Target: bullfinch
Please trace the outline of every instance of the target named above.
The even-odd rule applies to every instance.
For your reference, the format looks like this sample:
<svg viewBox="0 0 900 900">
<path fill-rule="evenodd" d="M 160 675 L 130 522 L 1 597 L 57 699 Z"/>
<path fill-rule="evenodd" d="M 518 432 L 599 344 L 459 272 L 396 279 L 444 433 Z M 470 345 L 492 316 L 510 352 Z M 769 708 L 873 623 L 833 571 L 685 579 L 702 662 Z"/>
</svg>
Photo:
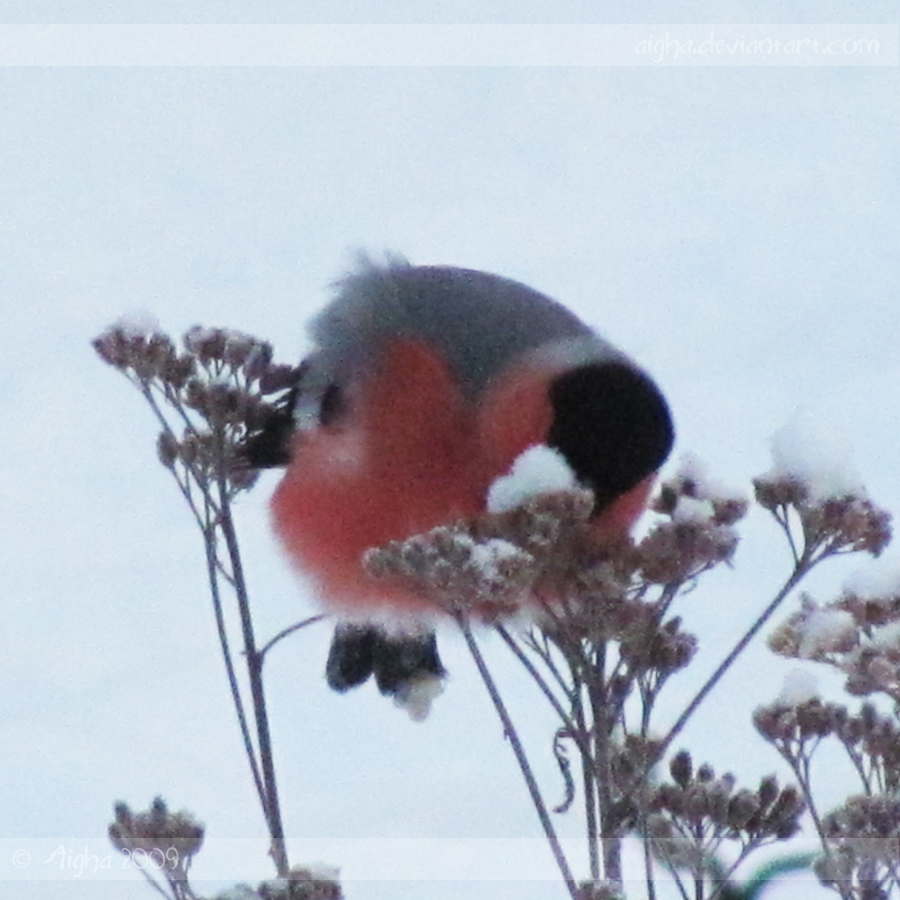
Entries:
<svg viewBox="0 0 900 900">
<path fill-rule="evenodd" d="M 599 534 L 625 534 L 646 505 L 654 475 L 672 448 L 673 428 L 668 405 L 655 383 L 642 369 L 557 302 L 517 282 L 484 272 L 444 266 L 415 266 L 394 259 L 382 267 L 366 262 L 338 283 L 335 298 L 310 323 L 313 350 L 297 370 L 297 382 L 268 424 L 247 442 L 247 457 L 253 467 L 287 466 L 271 502 L 275 531 L 292 562 L 312 580 L 323 605 L 340 617 L 325 672 L 330 687 L 343 692 L 374 675 L 380 691 L 402 703 L 418 680 L 444 676 L 431 630 L 436 612 L 412 592 L 374 580 L 363 568 L 364 551 L 484 512 L 489 488 L 530 446 L 547 445 L 562 455 L 579 481 L 595 495 L 593 522 Z"/>
</svg>

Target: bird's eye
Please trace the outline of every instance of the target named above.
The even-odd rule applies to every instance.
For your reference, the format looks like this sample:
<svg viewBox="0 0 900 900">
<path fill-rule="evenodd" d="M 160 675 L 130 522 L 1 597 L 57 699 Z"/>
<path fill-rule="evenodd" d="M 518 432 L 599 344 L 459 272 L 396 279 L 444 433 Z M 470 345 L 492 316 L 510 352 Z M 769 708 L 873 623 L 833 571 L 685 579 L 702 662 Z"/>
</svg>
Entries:
<svg viewBox="0 0 900 900">
<path fill-rule="evenodd" d="M 335 384 L 330 384 L 322 396 L 319 412 L 319 424 L 327 427 L 335 422 L 342 412 L 344 408 L 344 397 L 341 388 Z"/>
<path fill-rule="evenodd" d="M 322 427 L 327 427 L 335 424 L 345 407 L 344 395 L 342 390 L 337 384 L 331 383 L 323 390 L 300 392 L 295 403 L 293 412 L 295 425 L 298 429 L 307 431 Z"/>
</svg>

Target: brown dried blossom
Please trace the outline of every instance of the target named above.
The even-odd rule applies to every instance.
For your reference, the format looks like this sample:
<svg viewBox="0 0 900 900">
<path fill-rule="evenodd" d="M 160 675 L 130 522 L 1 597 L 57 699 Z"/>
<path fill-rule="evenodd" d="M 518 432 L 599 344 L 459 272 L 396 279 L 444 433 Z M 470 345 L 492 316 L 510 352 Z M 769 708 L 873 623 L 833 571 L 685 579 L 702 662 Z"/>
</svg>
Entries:
<svg viewBox="0 0 900 900">
<path fill-rule="evenodd" d="M 713 566 L 730 561 L 736 549 L 738 541 L 737 535 L 730 526 L 720 525 L 713 520 L 706 521 L 666 522 L 654 528 L 639 546 L 642 575 L 648 582 L 658 584 L 677 584 L 692 580 Z"/>
<path fill-rule="evenodd" d="M 374 577 L 400 579 L 447 611 L 473 613 L 487 621 L 528 609 L 547 633 L 574 640 L 619 640 L 631 662 L 673 671 L 687 664 L 696 650 L 696 638 L 681 631 L 679 619 L 660 624 L 658 606 L 644 598 L 650 585 L 679 583 L 730 557 L 738 541 L 731 528 L 710 522 L 668 523 L 656 529 L 637 547 L 629 538 L 599 539 L 590 522 L 593 504 L 590 491 L 572 490 L 536 495 L 514 509 L 458 522 L 368 551 L 365 566 Z"/>
<path fill-rule="evenodd" d="M 762 779 L 757 789 L 736 789 L 735 777 L 728 773 L 718 777 L 710 765 L 703 765 L 695 770 L 689 752 L 682 750 L 671 758 L 669 768 L 674 781 L 660 784 L 651 792 L 648 801 L 647 834 L 657 859 L 673 869 L 687 869 L 696 877 L 709 876 L 713 868 L 712 861 L 725 840 L 739 841 L 741 858 L 759 845 L 792 837 L 799 829 L 799 819 L 806 808 L 798 790 L 790 785 L 780 789 L 774 775 Z"/>
<path fill-rule="evenodd" d="M 649 619 L 643 628 L 633 628 L 630 634 L 622 635 L 621 646 L 621 658 L 629 663 L 631 671 L 636 672 L 652 669 L 668 675 L 687 666 L 697 650 L 698 642 L 695 636 L 680 629 L 681 621 L 677 616 L 662 624 L 658 623 L 655 615 L 647 616 L 648 607 L 644 605 L 645 619 Z"/>
<path fill-rule="evenodd" d="M 893 794 L 900 790 L 900 727 L 895 716 L 882 715 L 872 703 L 864 703 L 855 716 L 847 715 L 835 728 L 834 734 L 840 740 L 851 759 L 864 766 L 867 776 L 866 787 Z"/>
<path fill-rule="evenodd" d="M 845 726 L 847 714 L 845 707 L 831 703 L 825 703 L 817 697 L 793 706 L 778 702 L 757 708 L 752 719 L 758 731 L 767 741 L 778 747 L 783 754 L 797 759 L 801 753 L 809 752 L 808 742 L 816 742 L 836 732 Z"/>
<path fill-rule="evenodd" d="M 687 468 L 663 484 L 654 508 L 670 518 L 652 530 L 639 547 L 642 574 L 650 583 L 675 584 L 691 580 L 719 563 L 730 562 L 737 547 L 738 537 L 732 526 L 746 514 L 748 504 L 745 499 L 712 484 L 705 484 Z"/>
<path fill-rule="evenodd" d="M 267 882 L 260 884 L 257 890 L 261 900 L 342 900 L 343 894 L 335 872 L 331 871 L 326 872 L 307 867 L 293 867 L 285 878 Z"/>
<path fill-rule="evenodd" d="M 695 471 L 698 464 L 693 460 L 688 460 L 674 477 L 662 483 L 659 495 L 654 505 L 656 511 L 676 518 L 679 501 L 683 498 L 698 501 L 706 501 L 711 509 L 708 518 L 716 525 L 733 525 L 746 515 L 749 505 L 745 497 L 710 482 L 703 475 Z"/>
<path fill-rule="evenodd" d="M 625 900 L 625 896 L 621 885 L 611 881 L 605 880 L 599 881 L 590 881 L 582 882 L 578 887 L 578 900 Z"/>
<path fill-rule="evenodd" d="M 330 867 L 318 866 L 298 867 L 291 868 L 285 877 L 268 880 L 260 883 L 254 889 L 245 884 L 239 884 L 216 895 L 212 900 L 342 900 L 343 894 L 338 878 L 338 871 Z"/>
<path fill-rule="evenodd" d="M 626 734 L 622 739 L 614 742 L 611 747 L 610 758 L 611 758 L 610 773 L 614 784 L 624 798 L 633 791 L 636 777 L 651 770 L 660 760 L 662 753 L 662 745 L 659 740 L 635 734 Z M 633 797 L 629 799 L 633 806 L 637 797 Z M 636 808 L 632 811 L 636 814 Z"/>
<path fill-rule="evenodd" d="M 770 478 L 762 476 L 752 480 L 756 501 L 766 509 L 773 512 L 785 507 L 792 507 L 799 508 L 808 505 L 810 496 L 810 488 L 799 479 L 786 477 Z"/>
<path fill-rule="evenodd" d="M 385 547 L 368 551 L 364 559 L 368 572 L 376 578 L 399 578 L 433 601 L 436 605 L 450 612 L 468 613 L 478 611 L 491 619 L 504 612 L 514 612 L 520 599 L 536 578 L 538 569 L 534 558 L 523 549 L 505 540 L 493 538 L 477 542 L 466 523 L 461 522 L 451 526 L 442 526 L 404 541 L 392 542 Z"/>
<path fill-rule="evenodd" d="M 900 598 L 893 595 L 881 597 L 863 597 L 846 590 L 836 601 L 819 608 L 808 596 L 803 598 L 801 609 L 779 626 L 768 640 L 770 649 L 782 656 L 806 659 L 831 665 L 846 676 L 845 690 L 853 696 L 867 696 L 881 692 L 895 703 L 900 703 Z"/>
<path fill-rule="evenodd" d="M 134 859 L 138 868 L 150 868 L 164 875 L 178 898 L 194 896 L 187 886 L 187 874 L 193 857 L 201 847 L 204 835 L 204 827 L 187 810 L 171 813 L 162 797 L 156 797 L 148 810 L 134 814 L 126 803 L 120 802 L 115 805 L 115 820 L 109 827 L 109 837 L 116 849 Z"/>
<path fill-rule="evenodd" d="M 99 357 L 125 374 L 142 391 L 163 426 L 157 442 L 158 459 L 181 480 L 186 475 L 204 489 L 223 478 L 232 494 L 250 488 L 258 474 L 243 463 L 242 450 L 248 436 L 262 431 L 274 417 L 283 417 L 282 397 L 275 397 L 293 388 L 299 377 L 299 368 L 272 364 L 273 349 L 269 343 L 232 329 L 193 327 L 184 334 L 181 353 L 168 335 L 150 328 L 117 323 L 92 342 Z M 171 424 L 164 410 L 176 413 Z"/>
<path fill-rule="evenodd" d="M 769 649 L 782 656 L 826 662 L 839 660 L 844 655 L 854 650 L 859 645 L 859 637 L 852 614 L 835 603 L 820 608 L 807 594 L 801 597 L 801 608 L 784 622 L 773 632 L 768 641 Z"/>
<path fill-rule="evenodd" d="M 379 578 L 399 578 L 449 612 L 475 614 L 489 621 L 516 612 L 539 591 L 550 603 L 564 591 L 563 581 L 581 542 L 587 540 L 586 523 L 592 513 L 592 494 L 584 491 L 567 491 L 533 497 L 521 506 L 509 511 L 486 514 L 475 519 L 438 527 L 428 532 L 369 551 L 363 559 L 370 574 Z"/>
<path fill-rule="evenodd" d="M 827 826 L 821 829 L 822 839 L 849 834 L 856 822 L 859 837 L 872 838 L 866 822 L 857 820 L 861 804 L 868 809 L 896 809 L 887 802 L 893 803 L 900 788 L 900 728 L 894 716 L 883 715 L 870 703 L 864 704 L 856 714 L 851 715 L 845 706 L 812 699 L 794 707 L 777 703 L 757 710 L 753 718 L 760 734 L 775 747 L 788 762 L 800 779 L 807 797 L 812 801 L 812 786 L 809 780 L 810 766 L 813 755 L 822 740 L 831 737 L 839 741 L 858 775 L 868 798 L 867 805 L 859 801 L 830 818 L 823 819 Z M 840 852 L 827 864 L 831 867 L 853 863 L 850 853 L 853 843 L 844 839 L 837 848 Z M 826 842 L 826 849 L 830 854 L 836 847 Z"/>
<path fill-rule="evenodd" d="M 900 798 L 882 795 L 876 796 L 860 795 L 849 798 L 842 806 L 828 814 L 823 820 L 823 828 L 826 838 L 831 842 L 852 848 L 858 856 L 875 859 L 894 864 L 900 862 Z"/>
<path fill-rule="evenodd" d="M 891 540 L 891 515 L 871 502 L 862 491 L 838 497 L 816 497 L 812 492 L 810 485 L 796 478 L 787 476 L 764 476 L 753 480 L 757 502 L 772 513 L 794 541 L 790 531 L 789 511 L 794 511 L 799 519 L 804 543 L 803 552 L 808 559 L 819 558 L 840 553 L 864 551 L 877 557 Z"/>
<path fill-rule="evenodd" d="M 823 839 L 826 852 L 815 864 L 814 869 L 822 884 L 835 888 L 843 897 L 859 900 L 888 899 L 900 886 L 900 800 L 894 795 L 857 795 L 849 798 L 842 806 L 825 816 L 822 823 Z"/>
</svg>

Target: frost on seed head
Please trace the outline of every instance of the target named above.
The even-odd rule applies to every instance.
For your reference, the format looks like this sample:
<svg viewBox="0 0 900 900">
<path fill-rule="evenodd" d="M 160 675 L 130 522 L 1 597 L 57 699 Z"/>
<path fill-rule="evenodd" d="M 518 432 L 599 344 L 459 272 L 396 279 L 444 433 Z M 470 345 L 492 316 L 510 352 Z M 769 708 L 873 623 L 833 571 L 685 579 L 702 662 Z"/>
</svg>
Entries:
<svg viewBox="0 0 900 900">
<path fill-rule="evenodd" d="M 745 516 L 748 506 L 748 500 L 744 492 L 729 487 L 709 473 L 707 465 L 695 454 L 687 453 L 682 455 L 679 466 L 674 476 L 663 483 L 660 497 L 656 505 L 657 511 L 667 513 L 675 522 L 706 522 L 729 526 Z"/>
<path fill-rule="evenodd" d="M 805 669 L 794 668 L 784 678 L 782 688 L 776 703 L 785 707 L 796 707 L 809 702 L 819 697 L 817 681 L 814 675 Z"/>
<path fill-rule="evenodd" d="M 117 330 L 127 337 L 147 337 L 151 335 L 161 333 L 161 327 L 157 318 L 146 310 L 138 310 L 120 317 L 110 326 L 110 330 Z"/>
<path fill-rule="evenodd" d="M 773 468 L 763 477 L 770 480 L 782 480 L 795 481 L 805 487 L 809 501 L 815 503 L 828 499 L 849 496 L 865 496 L 865 489 L 853 461 L 852 447 L 844 435 L 832 425 L 818 419 L 806 410 L 798 410 L 785 426 L 774 434 L 771 447 Z"/>
<path fill-rule="evenodd" d="M 863 598 L 896 597 L 900 602 L 900 553 L 889 551 L 885 555 L 852 573 L 845 583 L 845 590 Z"/>
<path fill-rule="evenodd" d="M 544 494 L 575 489 L 579 486 L 576 476 L 561 453 L 545 445 L 537 445 L 527 449 L 514 461 L 509 473 L 495 480 L 489 489 L 487 507 L 489 512 L 503 512 L 520 506 L 532 497 Z"/>
</svg>

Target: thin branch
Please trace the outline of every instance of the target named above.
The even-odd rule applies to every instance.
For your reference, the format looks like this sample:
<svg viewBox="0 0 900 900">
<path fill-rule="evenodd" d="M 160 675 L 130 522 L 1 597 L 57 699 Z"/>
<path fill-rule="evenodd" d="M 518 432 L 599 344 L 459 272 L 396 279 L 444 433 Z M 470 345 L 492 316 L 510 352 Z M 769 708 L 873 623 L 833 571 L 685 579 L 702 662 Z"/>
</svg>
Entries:
<svg viewBox="0 0 900 900">
<path fill-rule="evenodd" d="M 599 832 L 597 820 L 597 801 L 595 761 L 589 745 L 582 753 L 581 761 L 582 767 L 584 802 L 591 878 L 594 882 L 599 881 L 601 873 L 599 849 Z M 585 740 L 590 741 L 589 731 L 580 689 L 576 695 L 573 709 L 577 720 L 580 733 L 585 736 Z"/>
<path fill-rule="evenodd" d="M 541 674 L 521 649 L 503 625 L 499 622 L 494 625 L 495 629 L 509 648 L 526 669 L 539 688 L 548 700 L 577 745 L 583 756 L 590 758 L 590 749 L 584 738 L 585 732 L 576 724 L 565 710 Z"/>
<path fill-rule="evenodd" d="M 218 584 L 214 533 L 212 524 L 208 524 L 203 530 L 207 564 L 207 570 L 217 630 L 229 685 L 237 717 L 245 750 L 259 799 L 264 811 L 266 807 L 266 795 L 250 732 L 231 653 Z"/>
<path fill-rule="evenodd" d="M 173 895 L 170 895 L 150 873 L 144 868 L 140 868 L 139 870 L 149 884 L 167 900 L 173 900 Z"/>
<path fill-rule="evenodd" d="M 802 792 L 807 802 L 807 808 L 821 843 L 825 857 L 831 856 L 831 850 L 825 838 L 823 824 L 812 791 L 810 759 L 803 753 L 796 756 L 782 752 L 783 756 L 796 776 Z"/>
<path fill-rule="evenodd" d="M 786 535 L 792 554 L 795 566 L 799 565 L 801 557 L 794 538 L 793 530 L 790 523 L 788 507 L 784 504 L 772 510 L 772 514 Z"/>
<path fill-rule="evenodd" d="M 272 638 L 258 651 L 258 656 L 262 662 L 267 652 L 278 642 L 293 633 L 307 626 L 318 622 L 328 618 L 327 614 L 317 614 L 294 624 L 286 628 L 279 632 Z"/>
<path fill-rule="evenodd" d="M 579 890 L 571 872 L 517 732 L 474 638 L 467 620 L 462 614 L 457 613 L 456 618 L 468 647 L 504 728 L 505 735 L 509 740 L 518 763 L 557 865 L 573 900 L 579 900 Z"/>
<path fill-rule="evenodd" d="M 176 393 L 171 391 L 167 384 L 161 393 L 165 399 L 179 415 L 188 431 L 196 437 L 200 435 L 196 424 L 187 413 L 184 408 L 183 403 Z"/>
<path fill-rule="evenodd" d="M 557 683 L 566 695 L 571 697 L 572 693 L 572 689 L 562 675 L 552 657 L 551 649 L 546 632 L 540 631 L 541 641 L 543 646 L 539 645 L 532 633 L 524 638 L 526 645 L 530 647 L 542 660 Z"/>
<path fill-rule="evenodd" d="M 256 650 L 252 619 L 236 534 L 231 516 L 225 477 L 220 468 L 218 479 L 219 497 L 221 506 L 219 524 L 225 539 L 235 583 L 234 587 L 238 603 L 257 731 L 257 737 L 265 794 L 265 812 L 272 841 L 271 853 L 279 876 L 284 878 L 289 870 L 276 781 L 273 753 L 262 679 L 262 658 Z"/>
<path fill-rule="evenodd" d="M 648 832 L 646 811 L 646 806 L 642 803 L 639 809 L 640 821 L 640 832 L 644 837 L 642 841 L 642 848 L 644 863 L 645 882 L 647 893 L 647 900 L 656 900 L 656 884 L 654 876 L 654 864 L 650 841 L 646 836 Z"/>
<path fill-rule="evenodd" d="M 805 564 L 802 560 L 768 606 L 726 656 L 693 699 L 684 710 L 661 743 L 658 754 L 662 755 L 685 726 L 693 714 L 750 642 L 762 628 L 793 589 L 809 571 L 812 566 Z"/>
<path fill-rule="evenodd" d="M 653 604 L 657 623 L 661 623 L 663 618 L 676 598 L 680 595 L 688 579 L 665 585 L 658 600 Z"/>
<path fill-rule="evenodd" d="M 621 840 L 615 832 L 619 824 L 611 822 L 614 799 L 613 794 L 612 761 L 610 753 L 614 721 L 609 720 L 608 695 L 606 673 L 606 658 L 607 644 L 601 641 L 595 648 L 596 657 L 588 670 L 587 688 L 593 723 L 595 758 L 595 777 L 603 859 L 603 877 L 622 885 L 621 857 Z"/>
<path fill-rule="evenodd" d="M 198 473 L 191 465 L 182 460 L 182 464 L 190 478 L 182 480 L 174 466 L 170 469 L 175 479 L 181 493 L 192 512 L 199 527 L 204 531 L 206 526 L 198 508 L 195 503 L 190 487 L 191 478 L 200 487 L 204 497 L 204 505 L 213 508 L 218 516 L 218 508 L 208 489 L 204 487 L 205 478 Z M 150 384 L 136 378 L 129 378 L 138 388 L 145 399 L 163 430 L 174 441 L 178 441 L 168 420 L 163 413 L 151 389 Z M 178 410 L 186 424 L 186 428 L 196 436 L 198 433 L 196 427 L 181 407 L 180 403 L 164 394 L 166 398 Z"/>
</svg>

